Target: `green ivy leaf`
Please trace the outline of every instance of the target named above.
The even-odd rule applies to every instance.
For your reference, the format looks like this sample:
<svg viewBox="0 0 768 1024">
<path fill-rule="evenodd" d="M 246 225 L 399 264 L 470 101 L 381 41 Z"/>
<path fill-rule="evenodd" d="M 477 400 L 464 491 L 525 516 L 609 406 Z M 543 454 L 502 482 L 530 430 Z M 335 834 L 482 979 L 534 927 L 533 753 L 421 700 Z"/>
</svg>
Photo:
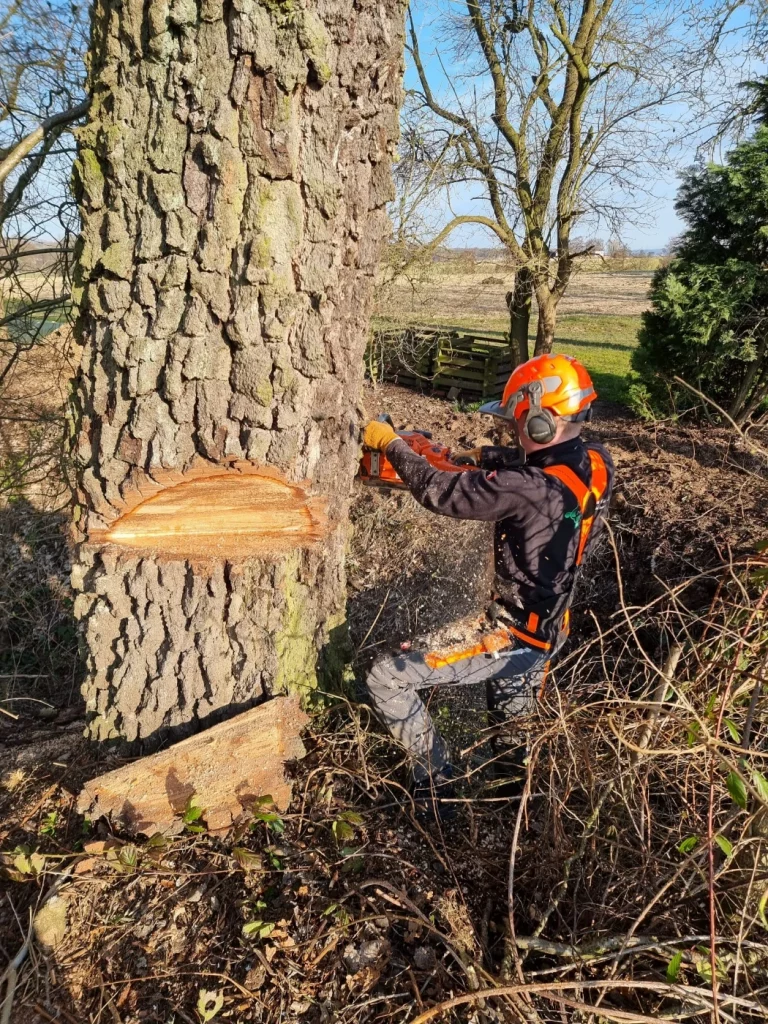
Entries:
<svg viewBox="0 0 768 1024">
<path fill-rule="evenodd" d="M 32 869 L 28 854 L 22 852 L 15 856 L 12 863 L 16 870 L 22 874 L 33 874 Z"/>
<path fill-rule="evenodd" d="M 723 720 L 734 743 L 741 743 L 741 737 L 738 728 L 732 719 L 727 718 Z"/>
<path fill-rule="evenodd" d="M 126 867 L 132 869 L 136 867 L 138 860 L 138 851 L 135 845 L 127 844 L 120 848 L 118 855 L 119 861 Z"/>
<path fill-rule="evenodd" d="M 56 831 L 58 816 L 57 811 L 52 811 L 44 817 L 39 829 L 39 833 L 46 836 L 53 837 Z"/>
<path fill-rule="evenodd" d="M 204 813 L 204 808 L 197 803 L 197 798 L 194 793 L 188 800 L 183 813 L 182 819 L 190 832 L 200 832 L 205 831 L 204 826 L 193 824 L 199 821 Z"/>
<path fill-rule="evenodd" d="M 243 935 L 247 937 L 254 935 L 261 939 L 267 938 L 274 930 L 276 926 L 274 922 L 265 922 L 261 920 L 254 920 L 243 925 L 242 930 Z"/>
<path fill-rule="evenodd" d="M 45 855 L 36 852 L 32 852 L 29 846 L 23 845 L 14 847 L 12 864 L 16 871 L 21 875 L 37 876 L 42 873 L 45 867 L 46 860 Z"/>
<path fill-rule="evenodd" d="M 354 828 L 344 820 L 338 819 L 332 823 L 332 831 L 338 845 L 339 845 L 354 837 Z"/>
<path fill-rule="evenodd" d="M 728 774 L 726 782 L 728 791 L 732 799 L 740 808 L 745 809 L 747 804 L 747 792 L 744 782 L 739 774 L 733 771 Z"/>
<path fill-rule="evenodd" d="M 712 976 L 711 965 L 708 960 L 698 960 L 696 963 L 696 970 L 700 977 L 710 986 L 712 982 Z"/>
<path fill-rule="evenodd" d="M 363 819 L 360 814 L 352 811 L 345 811 L 340 817 L 350 824 L 356 826 L 361 826 L 363 823 Z"/>
<path fill-rule="evenodd" d="M 759 771 L 755 770 L 752 774 L 752 783 L 759 796 L 764 802 L 768 803 L 768 779 Z"/>
<path fill-rule="evenodd" d="M 766 916 L 766 907 L 768 904 L 768 888 L 766 888 L 758 904 L 758 912 L 764 928 L 768 931 L 768 919 Z"/>
<path fill-rule="evenodd" d="M 670 961 L 667 967 L 666 974 L 666 978 L 669 983 L 673 983 L 677 980 L 682 962 L 683 958 L 683 952 L 677 952 Z"/>
<path fill-rule="evenodd" d="M 249 828 L 253 829 L 258 828 L 258 824 L 264 824 L 270 830 L 277 834 L 282 834 L 285 830 L 285 824 L 282 818 L 275 808 L 274 800 L 271 795 L 266 795 L 255 800 L 251 808 L 254 815 L 254 821 Z"/>
</svg>

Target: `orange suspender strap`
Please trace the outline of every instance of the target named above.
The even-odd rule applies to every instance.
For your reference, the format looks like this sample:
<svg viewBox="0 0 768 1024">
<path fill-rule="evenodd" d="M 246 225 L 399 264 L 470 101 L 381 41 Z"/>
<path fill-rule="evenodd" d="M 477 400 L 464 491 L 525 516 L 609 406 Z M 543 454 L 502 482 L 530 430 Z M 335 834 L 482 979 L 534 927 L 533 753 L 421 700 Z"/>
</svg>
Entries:
<svg viewBox="0 0 768 1024">
<path fill-rule="evenodd" d="M 577 566 L 581 564 L 589 535 L 594 522 L 594 510 L 587 516 L 590 496 L 594 499 L 595 506 L 605 492 L 608 482 L 607 470 L 603 459 L 597 452 L 589 450 L 591 469 L 591 482 L 588 487 L 569 467 L 558 465 L 545 468 L 543 472 L 560 480 L 575 496 L 582 515 L 579 544 L 575 562 Z"/>
<path fill-rule="evenodd" d="M 543 650 L 548 650 L 552 647 L 550 643 L 533 636 L 528 633 L 518 629 L 511 625 L 508 625 L 507 628 L 511 634 L 521 639 L 531 646 L 533 646 Z"/>
<path fill-rule="evenodd" d="M 591 530 L 594 524 L 594 517 L 597 505 L 607 489 L 608 483 L 607 469 L 602 458 L 597 452 L 589 450 L 591 469 L 591 476 L 590 491 L 594 499 L 594 506 L 588 519 L 582 521 L 580 541 L 576 564 L 580 566 Z"/>
<path fill-rule="evenodd" d="M 551 644 L 533 636 L 539 625 L 539 615 L 531 611 L 526 622 L 525 632 L 510 625 L 487 635 L 474 645 L 443 652 L 430 652 L 425 655 L 425 663 L 432 669 L 439 669 L 478 655 L 496 652 L 510 646 L 510 634 L 539 649 L 550 650 Z M 595 505 L 607 488 L 607 471 L 603 460 L 597 453 L 589 450 L 592 474 L 591 485 L 587 486 L 570 468 L 561 465 L 545 468 L 544 472 L 559 479 L 575 496 L 582 514 L 581 529 L 576 565 L 581 563 L 585 546 L 594 520 L 594 512 L 585 517 L 590 496 L 594 497 Z M 567 608 L 563 618 L 563 628 L 568 630 L 570 621 L 570 614 Z M 545 678 L 549 665 L 548 661 L 545 666 Z"/>
</svg>

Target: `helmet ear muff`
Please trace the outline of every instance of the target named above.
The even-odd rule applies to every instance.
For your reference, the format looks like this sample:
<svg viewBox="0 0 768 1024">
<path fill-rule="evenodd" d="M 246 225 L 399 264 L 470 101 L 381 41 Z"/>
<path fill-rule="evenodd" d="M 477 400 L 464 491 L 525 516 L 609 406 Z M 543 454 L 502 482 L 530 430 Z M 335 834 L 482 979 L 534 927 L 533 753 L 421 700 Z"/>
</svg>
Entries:
<svg viewBox="0 0 768 1024">
<path fill-rule="evenodd" d="M 539 415 L 528 415 L 525 420 L 524 429 L 527 436 L 535 443 L 544 445 L 551 443 L 554 439 L 556 434 L 557 428 L 554 418 L 548 410 L 543 410 Z"/>
<path fill-rule="evenodd" d="M 557 430 L 557 425 L 554 417 L 548 409 L 542 409 L 541 400 L 544 390 L 541 381 L 532 381 L 527 388 L 529 400 L 529 407 L 523 424 L 524 434 L 535 443 L 544 445 L 550 443 L 554 440 Z"/>
</svg>

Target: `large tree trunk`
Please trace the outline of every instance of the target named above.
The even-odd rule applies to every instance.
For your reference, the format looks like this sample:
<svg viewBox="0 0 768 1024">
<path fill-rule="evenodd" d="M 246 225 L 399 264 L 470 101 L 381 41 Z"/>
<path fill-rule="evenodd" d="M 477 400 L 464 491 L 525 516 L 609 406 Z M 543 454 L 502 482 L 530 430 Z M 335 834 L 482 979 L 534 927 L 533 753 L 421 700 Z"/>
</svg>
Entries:
<svg viewBox="0 0 768 1024">
<path fill-rule="evenodd" d="M 529 267 L 522 266 L 516 271 L 514 290 L 507 295 L 507 303 L 510 315 L 510 346 L 513 365 L 518 365 L 528 360 L 529 356 L 528 339 L 533 291 L 533 277 Z"/>
<path fill-rule="evenodd" d="M 544 285 L 536 287 L 536 294 L 538 309 L 537 333 L 534 352 L 535 356 L 551 353 L 554 344 L 557 312 L 557 303 L 552 295 L 548 285 Z"/>
<path fill-rule="evenodd" d="M 402 90 L 403 0 L 314 0 L 314 4 L 249 0 L 95 0 L 90 75 L 92 103 L 88 125 L 80 132 L 76 179 L 83 220 L 76 284 L 84 355 L 76 385 L 77 547 L 73 576 L 86 647 L 85 694 L 92 738 L 155 742 L 166 735 L 177 736 L 282 690 L 307 690 L 343 666 L 334 639 L 343 638 L 348 497 L 358 453 L 359 399 L 374 271 L 387 228 L 385 205 L 392 195 L 390 167 Z M 146 501 L 130 524 L 118 517 L 158 491 L 166 504 L 148 517 Z M 235 530 L 236 492 L 259 537 Z M 198 539 L 195 518 L 222 526 Z M 157 538 L 152 533 L 170 512 L 181 516 Z M 263 486 L 264 508 L 250 501 Z"/>
</svg>

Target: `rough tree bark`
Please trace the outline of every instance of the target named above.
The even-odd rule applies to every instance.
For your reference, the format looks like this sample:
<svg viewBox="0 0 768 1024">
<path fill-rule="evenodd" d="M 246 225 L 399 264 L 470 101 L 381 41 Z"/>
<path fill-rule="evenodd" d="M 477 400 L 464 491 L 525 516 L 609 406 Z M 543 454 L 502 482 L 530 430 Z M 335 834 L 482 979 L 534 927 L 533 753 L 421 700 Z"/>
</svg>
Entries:
<svg viewBox="0 0 768 1024">
<path fill-rule="evenodd" d="M 553 296 L 548 283 L 535 288 L 538 310 L 537 332 L 534 352 L 535 356 L 551 353 L 554 342 L 557 318 L 557 305 L 559 300 Z"/>
<path fill-rule="evenodd" d="M 514 365 L 519 365 L 529 359 L 529 346 L 528 337 L 530 322 L 533 291 L 533 278 L 529 267 L 522 265 L 516 271 L 515 276 L 514 289 L 507 294 L 507 304 L 510 316 L 510 344 L 511 354 Z"/>
<path fill-rule="evenodd" d="M 344 637 L 346 509 L 358 450 L 359 400 L 374 271 L 387 228 L 385 204 L 392 196 L 390 168 L 401 97 L 404 3 L 394 0 L 94 0 L 88 124 L 80 132 L 75 178 L 83 221 L 75 292 L 84 356 L 76 383 L 73 426 L 77 473 L 75 586 L 86 646 L 86 697 L 91 738 L 144 741 L 183 734 L 279 691 L 307 689 L 341 665 L 335 637 Z M 150 482 L 206 464 L 220 468 L 229 458 L 270 467 L 326 501 L 329 526 L 321 544 L 257 558 L 206 560 L 165 558 L 93 540 L 124 508 L 124 500 Z"/>
</svg>

